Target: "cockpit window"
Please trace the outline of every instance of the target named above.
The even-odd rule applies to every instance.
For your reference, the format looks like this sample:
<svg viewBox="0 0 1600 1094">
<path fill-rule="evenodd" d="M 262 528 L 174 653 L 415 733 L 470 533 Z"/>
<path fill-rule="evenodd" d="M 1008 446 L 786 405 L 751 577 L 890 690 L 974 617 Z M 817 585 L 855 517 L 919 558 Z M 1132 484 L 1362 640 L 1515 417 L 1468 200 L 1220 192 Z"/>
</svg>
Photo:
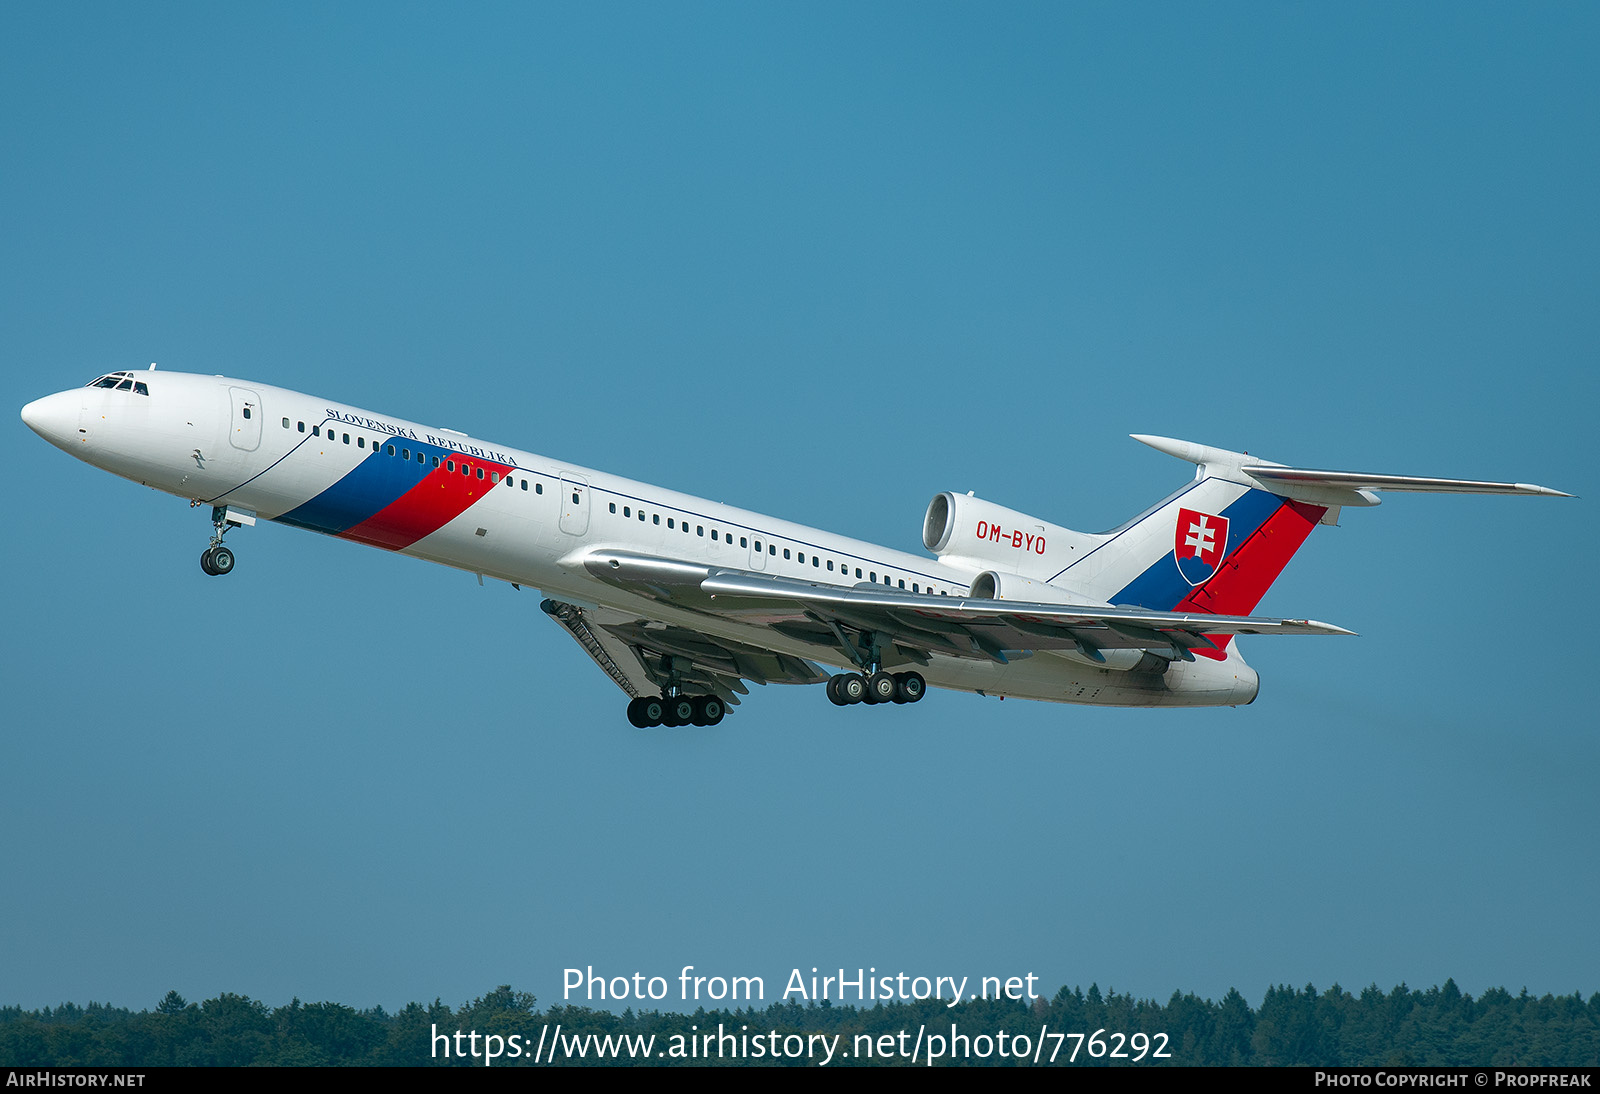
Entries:
<svg viewBox="0 0 1600 1094">
<path fill-rule="evenodd" d="M 123 371 L 101 376 L 90 382 L 86 387 L 127 391 L 140 395 L 148 396 L 149 392 L 146 383 L 135 381 L 131 372 Z"/>
</svg>

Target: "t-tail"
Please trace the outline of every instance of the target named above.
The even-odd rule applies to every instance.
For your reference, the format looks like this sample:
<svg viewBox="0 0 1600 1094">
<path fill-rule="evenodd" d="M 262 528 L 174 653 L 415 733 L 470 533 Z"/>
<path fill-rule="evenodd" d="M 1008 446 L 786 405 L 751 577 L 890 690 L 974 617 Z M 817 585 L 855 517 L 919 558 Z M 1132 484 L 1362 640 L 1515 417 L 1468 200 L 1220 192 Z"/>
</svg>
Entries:
<svg viewBox="0 0 1600 1094">
<path fill-rule="evenodd" d="M 1047 581 L 1111 605 L 1235 616 L 1252 615 L 1265 593 L 1318 524 L 1337 524 L 1342 508 L 1379 505 L 1378 491 L 1573 496 L 1545 487 L 1526 484 L 1363 473 L 1291 467 L 1232 451 L 1164 437 L 1133 435 L 1139 442 L 1197 465 L 1194 481 L 1123 526 L 1101 536 L 1084 537 L 1081 554 Z M 1218 651 L 1195 650 L 1218 659 L 1224 657 L 1227 639 L 1217 638 Z"/>
</svg>

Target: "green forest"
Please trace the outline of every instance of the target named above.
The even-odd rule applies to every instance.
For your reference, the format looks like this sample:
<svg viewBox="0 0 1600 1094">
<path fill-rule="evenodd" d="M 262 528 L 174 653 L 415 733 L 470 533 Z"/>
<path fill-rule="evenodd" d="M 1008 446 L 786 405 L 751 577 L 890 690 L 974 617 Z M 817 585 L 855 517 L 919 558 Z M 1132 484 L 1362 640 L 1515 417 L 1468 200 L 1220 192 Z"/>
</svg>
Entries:
<svg viewBox="0 0 1600 1094">
<path fill-rule="evenodd" d="M 622 1012 L 559 1005 L 540 1010 L 533 995 L 504 986 L 454 1008 L 442 1002 L 360 1010 L 342 1004 L 293 1002 L 276 1008 L 231 992 L 194 1004 L 172 991 L 152 1009 L 137 1011 L 95 1003 L 29 1010 L 0 1007 L 0 1066 L 484 1066 L 484 1048 L 499 1046 L 493 1066 L 526 1066 L 538 1060 L 565 1065 L 817 1065 L 823 1059 L 810 1049 L 823 1041 L 838 1046 L 829 1066 L 926 1064 L 936 1036 L 946 1051 L 933 1062 L 969 1066 L 1061 1066 L 1318 1066 L 1405 1065 L 1594 1066 L 1600 1063 L 1600 995 L 1537 996 L 1492 988 L 1474 999 L 1451 982 L 1423 990 L 1273 987 L 1255 1009 L 1234 989 L 1218 1001 L 1176 993 L 1164 1003 L 1097 988 L 1064 988 L 1049 1000 L 896 1003 L 871 1007 L 792 1003 L 728 1010 Z M 915 1034 L 922 1049 L 915 1059 L 906 1054 Z"/>
</svg>

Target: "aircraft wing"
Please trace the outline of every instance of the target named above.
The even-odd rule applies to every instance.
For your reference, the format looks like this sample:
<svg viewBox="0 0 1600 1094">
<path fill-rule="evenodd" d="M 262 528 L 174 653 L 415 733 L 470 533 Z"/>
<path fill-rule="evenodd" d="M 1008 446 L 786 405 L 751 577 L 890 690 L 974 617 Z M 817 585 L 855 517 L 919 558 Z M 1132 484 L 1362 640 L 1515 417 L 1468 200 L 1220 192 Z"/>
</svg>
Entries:
<svg viewBox="0 0 1600 1094">
<path fill-rule="evenodd" d="M 811 684 L 825 681 L 829 675 L 811 662 L 771 650 L 710 635 L 690 628 L 641 619 L 636 615 L 605 608 L 584 607 L 547 598 L 540 607 L 567 630 L 596 663 L 631 697 L 661 693 L 671 684 L 693 693 L 718 695 L 729 706 L 739 705 L 739 696 L 749 692 L 744 682 Z"/>
<path fill-rule="evenodd" d="M 767 630 L 843 655 L 843 661 L 858 662 L 862 653 L 876 645 L 885 664 L 927 663 L 934 653 L 1006 663 L 1015 654 L 1046 650 L 1074 650 L 1093 661 L 1103 661 L 1102 650 L 1137 649 L 1170 659 L 1194 660 L 1192 650 L 1218 651 L 1226 637 L 1243 634 L 1353 634 L 1324 622 L 1117 607 L 938 596 L 898 591 L 871 584 L 844 587 L 602 549 L 587 556 L 581 563 L 592 575 L 610 584 L 696 613 Z M 609 633 L 624 641 L 651 642 L 665 654 L 677 629 L 635 623 L 610 626 Z M 757 679 L 736 659 L 710 654 L 699 661 L 726 674 Z M 820 670 L 808 681 L 797 671 L 786 672 L 784 682 L 813 682 L 826 678 Z M 745 650 L 771 659 L 786 656 L 747 646 Z M 704 642 L 728 648 L 739 645 L 698 635 Z"/>
<path fill-rule="evenodd" d="M 926 654 L 935 653 L 1005 662 L 1008 652 L 1075 649 L 1095 661 L 1104 649 L 1139 649 L 1191 661 L 1195 649 L 1218 650 L 1213 638 L 1245 634 L 1352 634 L 1345 629 L 1315 621 L 1155 611 L 1139 608 L 1057 604 L 908 594 L 871 585 L 844 588 L 744 572 L 714 571 L 699 585 L 728 615 L 766 614 L 766 624 L 783 633 L 849 649 L 845 630 L 889 635 L 900 651 L 925 664 Z"/>
</svg>

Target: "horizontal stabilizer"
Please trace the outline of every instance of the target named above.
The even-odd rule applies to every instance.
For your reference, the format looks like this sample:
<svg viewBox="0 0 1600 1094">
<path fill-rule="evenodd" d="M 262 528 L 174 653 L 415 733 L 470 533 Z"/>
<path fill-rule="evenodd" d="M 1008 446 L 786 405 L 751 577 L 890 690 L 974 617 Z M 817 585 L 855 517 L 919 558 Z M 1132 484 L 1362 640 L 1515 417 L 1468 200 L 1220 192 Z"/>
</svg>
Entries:
<svg viewBox="0 0 1600 1094">
<path fill-rule="evenodd" d="M 1256 464 L 1241 467 L 1243 472 L 1263 481 L 1322 486 L 1354 490 L 1385 490 L 1411 492 L 1554 496 L 1570 498 L 1574 495 L 1543 486 L 1521 483 L 1512 483 L 1295 468 Z"/>
<path fill-rule="evenodd" d="M 1212 475 L 1241 481 L 1277 495 L 1332 509 L 1343 506 L 1372 506 L 1381 503 L 1376 492 L 1385 491 L 1567 497 L 1575 496 L 1552 488 L 1525 483 L 1466 480 L 1290 467 L 1237 452 L 1159 436 L 1132 435 L 1133 439 L 1198 466 L 1200 476 Z"/>
</svg>

